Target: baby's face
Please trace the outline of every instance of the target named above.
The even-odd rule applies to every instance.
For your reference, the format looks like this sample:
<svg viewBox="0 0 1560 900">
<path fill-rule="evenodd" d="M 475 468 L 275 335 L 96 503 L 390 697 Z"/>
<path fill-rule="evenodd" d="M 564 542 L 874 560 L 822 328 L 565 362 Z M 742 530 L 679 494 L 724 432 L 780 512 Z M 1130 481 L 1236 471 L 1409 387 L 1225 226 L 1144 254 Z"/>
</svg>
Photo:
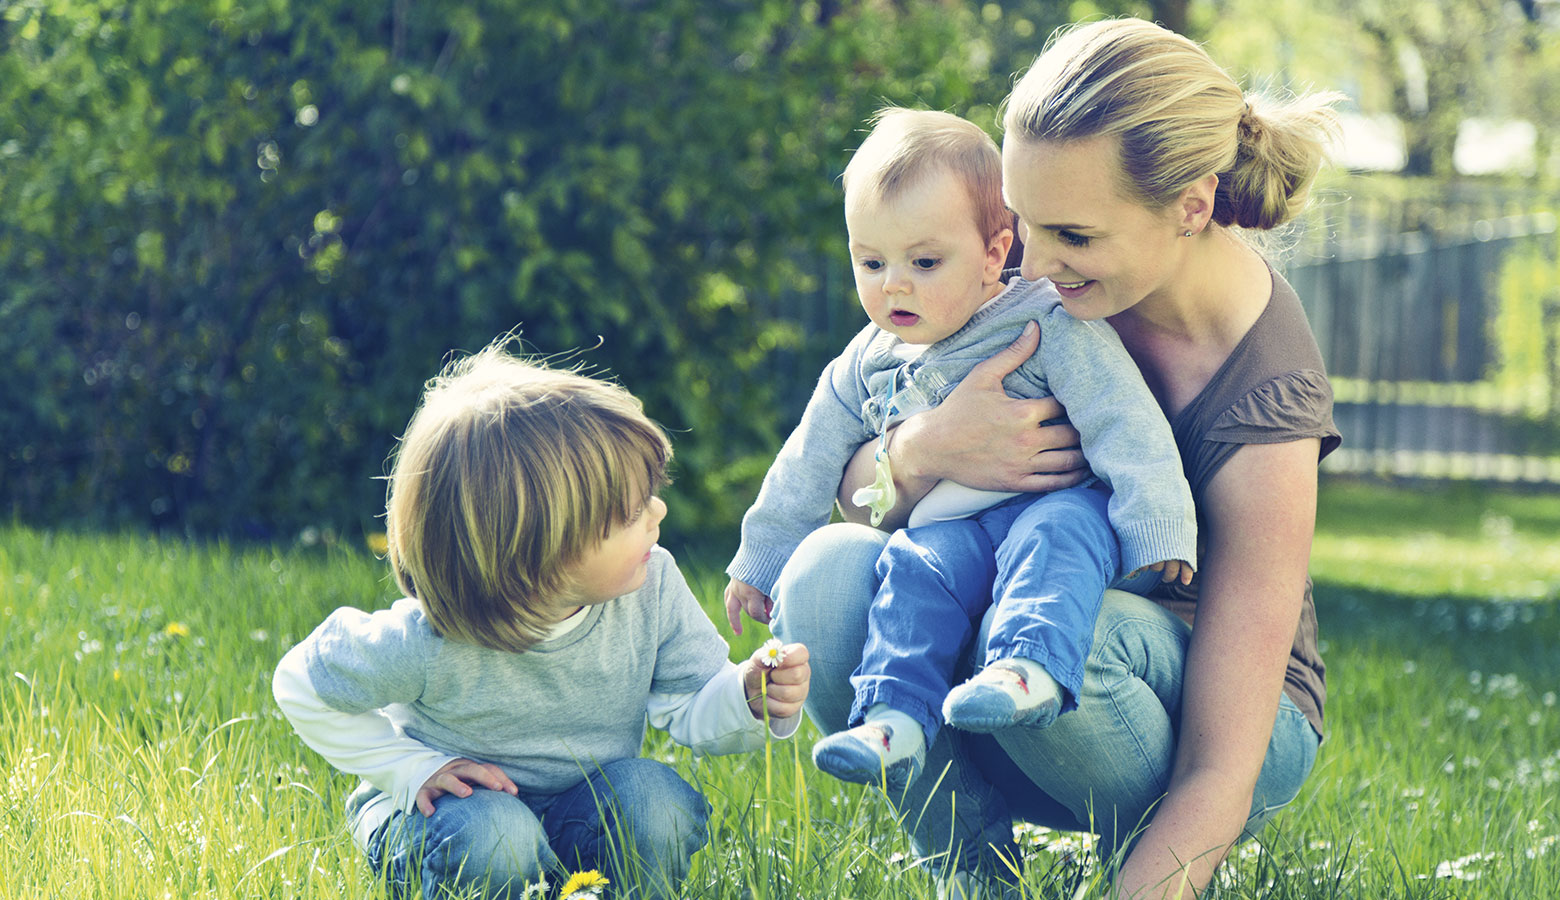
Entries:
<svg viewBox="0 0 1560 900">
<path fill-rule="evenodd" d="M 846 221 L 857 291 L 863 307 L 874 324 L 910 343 L 932 344 L 959 331 L 980 306 L 1001 290 L 999 279 L 1005 256 L 1005 243 L 983 240 L 976 225 L 971 201 L 958 176 L 945 170 L 932 173 L 887 201 L 860 190 L 846 197 Z"/>
</svg>

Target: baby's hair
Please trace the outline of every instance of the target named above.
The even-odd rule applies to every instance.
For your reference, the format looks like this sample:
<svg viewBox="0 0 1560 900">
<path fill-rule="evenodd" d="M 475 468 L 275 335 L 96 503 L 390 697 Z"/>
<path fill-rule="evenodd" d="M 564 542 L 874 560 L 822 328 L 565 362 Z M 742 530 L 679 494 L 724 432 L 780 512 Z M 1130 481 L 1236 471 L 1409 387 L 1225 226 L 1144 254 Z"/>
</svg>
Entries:
<svg viewBox="0 0 1560 900">
<path fill-rule="evenodd" d="M 946 112 L 887 107 L 877 112 L 871 119 L 874 127 L 847 164 L 841 179 L 846 193 L 858 189 L 870 190 L 879 200 L 890 200 L 941 168 L 952 172 L 965 186 L 982 240 L 989 240 L 1013 224 L 1012 214 L 1007 210 L 1001 191 L 1001 154 L 992 138 L 976 124 Z"/>
<path fill-rule="evenodd" d="M 1125 17 L 1059 29 L 1007 99 L 1003 125 L 1010 137 L 1062 142 L 1105 135 L 1118 137 L 1124 192 L 1152 209 L 1168 206 L 1191 184 L 1211 173 L 1219 175 L 1212 220 L 1219 225 L 1268 230 L 1289 221 L 1304 209 L 1329 136 L 1338 128 L 1333 107 L 1343 96 L 1330 91 L 1280 101 L 1256 94 L 1249 95 L 1194 42 L 1159 25 Z"/>
<path fill-rule="evenodd" d="M 639 505 L 666 483 L 672 448 L 663 431 L 644 415 L 640 401 L 618 385 L 571 370 L 558 370 L 507 353 L 507 335 L 479 352 L 453 361 L 425 385 L 423 396 L 394 455 L 387 496 L 388 561 L 400 589 L 421 602 L 433 629 L 446 638 L 519 653 L 546 635 L 548 605 L 570 589 L 569 568 L 618 526 L 630 520 Z"/>
</svg>

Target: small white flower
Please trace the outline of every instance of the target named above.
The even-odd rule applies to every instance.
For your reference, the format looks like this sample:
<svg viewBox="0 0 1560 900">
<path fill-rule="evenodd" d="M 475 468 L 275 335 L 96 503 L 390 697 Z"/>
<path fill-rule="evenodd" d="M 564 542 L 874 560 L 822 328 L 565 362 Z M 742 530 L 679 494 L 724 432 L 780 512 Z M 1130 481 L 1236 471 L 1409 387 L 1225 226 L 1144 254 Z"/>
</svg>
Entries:
<svg viewBox="0 0 1560 900">
<path fill-rule="evenodd" d="M 760 664 L 768 668 L 776 668 L 783 664 L 785 656 L 782 642 L 778 639 L 772 638 L 763 644 L 759 651 L 757 659 Z"/>
</svg>

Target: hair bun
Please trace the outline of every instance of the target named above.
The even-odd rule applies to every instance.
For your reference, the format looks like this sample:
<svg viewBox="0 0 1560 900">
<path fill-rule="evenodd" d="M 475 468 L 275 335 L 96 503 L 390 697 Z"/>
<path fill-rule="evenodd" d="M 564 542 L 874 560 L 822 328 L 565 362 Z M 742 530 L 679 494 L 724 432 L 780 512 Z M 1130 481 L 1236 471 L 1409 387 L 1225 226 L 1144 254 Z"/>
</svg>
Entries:
<svg viewBox="0 0 1560 900">
<path fill-rule="evenodd" d="M 1214 221 L 1222 225 L 1233 225 L 1250 229 L 1270 229 L 1293 219 L 1305 206 L 1314 176 L 1321 163 L 1326 140 L 1337 124 L 1332 107 L 1341 97 L 1335 93 L 1323 93 L 1292 99 L 1286 102 L 1248 96 L 1239 114 L 1236 129 L 1237 146 L 1235 158 L 1229 170 L 1221 173 L 1215 200 Z"/>
</svg>

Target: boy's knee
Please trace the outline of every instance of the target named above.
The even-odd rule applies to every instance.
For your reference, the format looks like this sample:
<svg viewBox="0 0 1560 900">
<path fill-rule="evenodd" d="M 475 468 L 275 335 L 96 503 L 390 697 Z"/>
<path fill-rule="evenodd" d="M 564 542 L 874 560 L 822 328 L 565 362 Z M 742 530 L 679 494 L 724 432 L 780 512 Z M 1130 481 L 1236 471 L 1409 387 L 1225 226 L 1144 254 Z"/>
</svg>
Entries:
<svg viewBox="0 0 1560 900">
<path fill-rule="evenodd" d="M 423 866 L 425 875 L 453 885 L 485 885 L 489 895 L 502 896 L 507 888 L 516 894 L 527 885 L 541 878 L 550 864 L 551 853 L 541 823 L 525 804 L 507 793 L 478 788 L 467 798 L 441 797 L 434 819 L 430 821 L 427 847 Z"/>
<path fill-rule="evenodd" d="M 611 783 L 616 816 L 643 854 L 661 857 L 669 850 L 687 860 L 709 841 L 708 822 L 712 809 L 704 796 L 668 766 L 650 759 L 638 758 L 613 764 L 604 771 Z"/>
</svg>

